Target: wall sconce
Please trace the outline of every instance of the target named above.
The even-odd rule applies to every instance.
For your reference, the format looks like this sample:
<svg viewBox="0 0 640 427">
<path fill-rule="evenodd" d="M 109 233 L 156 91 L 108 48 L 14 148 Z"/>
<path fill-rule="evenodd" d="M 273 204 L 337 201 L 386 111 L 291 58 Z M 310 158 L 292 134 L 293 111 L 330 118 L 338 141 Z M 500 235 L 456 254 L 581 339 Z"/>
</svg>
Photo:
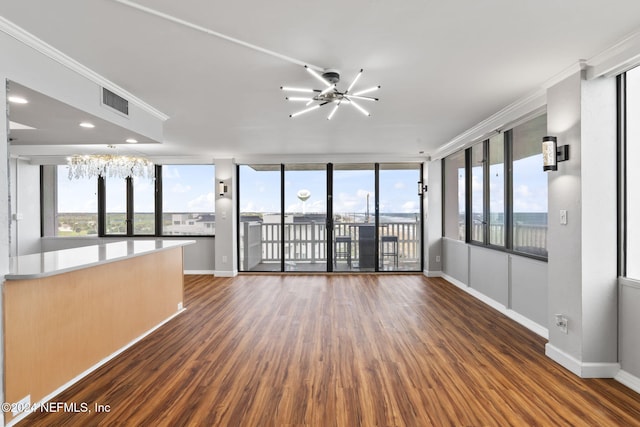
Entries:
<svg viewBox="0 0 640 427">
<path fill-rule="evenodd" d="M 222 197 L 228 194 L 229 190 L 228 185 L 223 181 L 219 181 L 219 185 L 218 189 L 219 195 L 220 196 Z"/>
<path fill-rule="evenodd" d="M 425 183 L 424 186 L 421 180 L 417 182 L 418 186 L 418 195 L 421 196 L 425 193 L 427 192 L 428 187 Z"/>
<path fill-rule="evenodd" d="M 557 144 L 557 137 L 553 136 L 544 136 L 542 140 L 543 169 L 543 171 L 553 171 L 557 170 L 557 162 L 565 161 L 569 159 L 569 146 L 565 145 L 558 147 Z"/>
</svg>

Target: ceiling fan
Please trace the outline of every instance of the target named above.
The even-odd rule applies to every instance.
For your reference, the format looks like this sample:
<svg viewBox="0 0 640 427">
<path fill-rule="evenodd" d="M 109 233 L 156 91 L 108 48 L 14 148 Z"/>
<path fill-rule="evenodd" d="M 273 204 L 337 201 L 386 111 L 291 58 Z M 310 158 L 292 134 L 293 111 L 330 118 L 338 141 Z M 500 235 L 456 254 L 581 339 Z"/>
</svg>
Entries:
<svg viewBox="0 0 640 427">
<path fill-rule="evenodd" d="M 379 90 L 381 86 L 376 86 L 355 92 L 351 91 L 363 73 L 363 69 L 360 70 L 346 90 L 342 91 L 338 90 L 337 84 L 340 80 L 340 73 L 336 70 L 330 69 L 324 70 L 321 74 L 305 64 L 305 69 L 325 86 L 323 89 L 301 88 L 281 86 L 282 91 L 305 93 L 309 95 L 305 96 L 289 96 L 284 99 L 295 102 L 306 102 L 306 108 L 289 115 L 292 118 L 319 108 L 331 103 L 333 107 L 326 120 L 331 120 L 337 111 L 339 107 L 343 104 L 351 105 L 367 116 L 371 114 L 361 106 L 356 100 L 371 101 L 378 101 L 378 98 L 363 95 Z"/>
</svg>

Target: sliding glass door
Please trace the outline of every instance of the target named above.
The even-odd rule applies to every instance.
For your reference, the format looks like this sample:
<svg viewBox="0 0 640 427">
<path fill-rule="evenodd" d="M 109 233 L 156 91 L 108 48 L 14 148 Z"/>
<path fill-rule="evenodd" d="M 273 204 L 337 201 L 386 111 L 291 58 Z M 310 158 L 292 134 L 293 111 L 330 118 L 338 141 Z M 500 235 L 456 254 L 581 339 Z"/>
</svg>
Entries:
<svg viewBox="0 0 640 427">
<path fill-rule="evenodd" d="M 241 271 L 267 271 L 277 272 L 282 271 L 282 232 L 281 187 L 281 165 L 240 165 L 239 171 L 239 263 Z"/>
<path fill-rule="evenodd" d="M 327 235 L 326 231 L 327 217 L 326 165 L 286 165 L 284 172 L 284 204 L 285 208 L 284 225 L 284 247 L 285 271 L 327 271 Z"/>
<path fill-rule="evenodd" d="M 417 184 L 421 179 L 421 170 L 419 164 L 380 164 L 379 169 L 379 219 L 378 224 L 379 246 L 379 271 L 416 271 L 421 269 L 421 200 L 422 196 L 418 194 Z"/>
<path fill-rule="evenodd" d="M 242 165 L 238 166 L 239 258 L 240 271 L 269 272 L 298 271 L 329 272 L 420 271 L 422 260 L 421 196 L 416 185 L 421 179 L 421 165 L 416 163 L 408 164 L 336 164 Z"/>
<path fill-rule="evenodd" d="M 334 165 L 333 182 L 333 271 L 375 271 L 376 267 L 375 224 L 375 169 L 373 164 L 345 164 L 343 165 Z"/>
</svg>

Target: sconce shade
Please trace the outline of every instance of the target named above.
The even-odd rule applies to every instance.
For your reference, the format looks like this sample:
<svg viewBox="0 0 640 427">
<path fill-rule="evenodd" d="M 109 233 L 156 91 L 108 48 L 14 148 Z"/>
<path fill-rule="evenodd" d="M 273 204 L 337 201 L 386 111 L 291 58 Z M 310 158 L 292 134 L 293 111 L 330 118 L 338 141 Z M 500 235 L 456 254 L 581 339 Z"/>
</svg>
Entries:
<svg viewBox="0 0 640 427">
<path fill-rule="evenodd" d="M 228 191 L 228 186 L 223 182 L 225 181 L 219 181 L 219 196 L 224 196 Z"/>
<path fill-rule="evenodd" d="M 427 190 L 427 184 L 423 185 L 422 181 L 419 181 L 417 182 L 418 186 L 418 196 L 422 196 Z"/>
<path fill-rule="evenodd" d="M 557 170 L 557 138 L 554 136 L 544 136 L 542 140 L 543 171 L 553 171 Z"/>
</svg>

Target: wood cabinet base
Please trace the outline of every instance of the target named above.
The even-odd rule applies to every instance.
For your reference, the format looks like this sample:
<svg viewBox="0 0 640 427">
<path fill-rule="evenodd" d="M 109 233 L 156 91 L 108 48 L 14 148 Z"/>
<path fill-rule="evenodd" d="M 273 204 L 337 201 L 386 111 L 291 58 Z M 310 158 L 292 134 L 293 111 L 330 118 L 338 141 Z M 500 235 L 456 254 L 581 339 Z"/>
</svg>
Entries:
<svg viewBox="0 0 640 427">
<path fill-rule="evenodd" d="M 38 402 L 175 314 L 179 311 L 183 300 L 183 264 L 182 247 L 170 249 L 80 270 L 32 280 L 9 280 L 4 283 L 4 294 L 5 402 L 16 403 L 29 396 L 32 403 Z M 12 413 L 6 413 L 6 422 L 12 418 Z"/>
</svg>

